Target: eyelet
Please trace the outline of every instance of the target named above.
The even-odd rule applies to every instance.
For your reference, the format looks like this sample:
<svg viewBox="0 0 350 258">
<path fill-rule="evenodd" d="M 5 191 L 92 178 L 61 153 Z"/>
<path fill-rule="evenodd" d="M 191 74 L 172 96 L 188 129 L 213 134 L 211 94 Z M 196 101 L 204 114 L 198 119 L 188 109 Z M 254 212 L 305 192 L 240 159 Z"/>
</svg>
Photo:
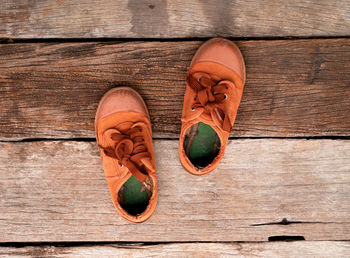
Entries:
<svg viewBox="0 0 350 258">
<path fill-rule="evenodd" d="M 125 166 L 122 164 L 120 164 L 120 168 L 123 168 Z"/>
<path fill-rule="evenodd" d="M 225 93 L 224 95 L 224 99 L 226 100 L 227 99 L 227 95 Z"/>
<path fill-rule="evenodd" d="M 200 82 L 201 81 L 201 77 L 198 77 L 197 81 Z"/>
<path fill-rule="evenodd" d="M 194 109 L 192 106 L 191 111 L 195 111 L 195 107 Z"/>
</svg>

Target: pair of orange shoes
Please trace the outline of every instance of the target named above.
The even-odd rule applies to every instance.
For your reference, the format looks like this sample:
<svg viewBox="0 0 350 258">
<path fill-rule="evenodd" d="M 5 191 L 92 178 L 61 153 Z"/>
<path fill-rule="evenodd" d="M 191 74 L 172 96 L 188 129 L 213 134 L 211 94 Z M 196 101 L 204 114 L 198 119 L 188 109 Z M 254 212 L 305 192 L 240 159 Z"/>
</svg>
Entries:
<svg viewBox="0 0 350 258">
<path fill-rule="evenodd" d="M 223 156 L 230 132 L 233 126 L 242 94 L 245 81 L 245 66 L 241 52 L 235 44 L 228 40 L 220 38 L 214 38 L 203 44 L 196 53 L 191 63 L 187 76 L 187 82 L 182 115 L 182 125 L 179 144 L 179 156 L 182 166 L 190 173 L 197 175 L 203 175 L 215 169 Z M 157 184 L 155 160 L 152 139 L 152 132 L 148 110 L 141 96 L 130 88 L 122 87 L 113 89 L 106 93 L 100 102 L 96 113 L 95 122 L 96 136 L 106 177 L 114 205 L 121 216 L 130 222 L 137 223 L 143 222 L 149 218 L 155 209 L 157 201 Z M 205 141 L 205 144 L 201 145 L 201 140 Z M 202 133 L 203 137 L 199 137 Z"/>
</svg>

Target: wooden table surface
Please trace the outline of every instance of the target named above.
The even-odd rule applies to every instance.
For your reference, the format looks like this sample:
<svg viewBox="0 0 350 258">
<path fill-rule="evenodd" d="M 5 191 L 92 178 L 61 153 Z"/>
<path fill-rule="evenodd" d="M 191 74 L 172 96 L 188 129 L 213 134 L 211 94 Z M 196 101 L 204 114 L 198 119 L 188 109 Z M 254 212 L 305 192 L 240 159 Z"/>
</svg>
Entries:
<svg viewBox="0 0 350 258">
<path fill-rule="evenodd" d="M 255 1 L 115 0 L 54 0 L 42 1 L 0 0 L 0 178 L 0 256 L 39 256 L 70 257 L 142 256 L 178 257 L 277 256 L 350 257 L 350 1 L 272 0 Z M 197 48 L 207 39 L 216 36 L 231 38 L 240 48 L 246 61 L 247 80 L 235 125 L 224 157 L 218 168 L 208 176 L 194 177 L 184 171 L 179 162 L 177 150 L 186 71 Z M 131 86 L 143 96 L 150 111 L 159 181 L 159 202 L 154 214 L 145 224 L 130 225 L 118 216 L 110 198 L 94 136 L 93 120 L 99 99 L 108 90 L 117 86 Z"/>
</svg>

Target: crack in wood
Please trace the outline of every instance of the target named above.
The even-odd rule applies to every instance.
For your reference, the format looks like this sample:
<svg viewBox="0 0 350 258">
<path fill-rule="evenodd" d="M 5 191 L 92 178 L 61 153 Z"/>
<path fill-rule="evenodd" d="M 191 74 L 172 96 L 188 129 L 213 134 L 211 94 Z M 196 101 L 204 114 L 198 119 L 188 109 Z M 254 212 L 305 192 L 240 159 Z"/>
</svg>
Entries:
<svg viewBox="0 0 350 258">
<path fill-rule="evenodd" d="M 282 225 L 299 224 L 324 224 L 337 223 L 335 222 L 330 222 L 312 221 L 290 221 L 286 218 L 284 218 L 279 222 L 272 222 L 262 223 L 252 224 L 249 226 L 258 226 L 275 225 Z"/>
<path fill-rule="evenodd" d="M 269 140 L 273 139 L 288 140 L 350 140 L 350 136 L 321 136 L 293 137 L 268 137 L 264 136 L 258 137 L 260 136 L 253 136 L 243 137 L 237 136 L 239 137 L 229 137 L 229 140 L 258 139 L 262 139 Z M 74 137 L 58 138 L 52 137 L 54 138 L 44 138 L 38 137 L 40 138 L 26 138 L 20 139 L 22 138 L 16 139 L 16 138 L 4 140 L 0 139 L 0 143 L 2 142 L 7 143 L 14 142 L 12 143 L 21 142 L 42 142 L 49 141 L 47 142 L 54 141 L 63 141 L 86 142 L 95 142 L 97 138 L 85 137 Z M 179 140 L 178 136 L 174 138 L 170 137 L 153 137 L 153 140 Z"/>
<path fill-rule="evenodd" d="M 283 235 L 279 236 L 270 236 L 268 239 L 268 241 L 298 241 L 305 240 L 304 236 L 294 236 Z"/>
<path fill-rule="evenodd" d="M 0 248 L 0 256 L 59 257 L 83 257 L 87 256 L 98 257 L 158 257 L 177 257 L 181 256 L 200 257 L 219 257 L 224 256 L 261 257 L 299 257 L 301 249 L 303 254 L 312 257 L 347 257 L 349 252 L 350 243 L 346 241 L 294 241 L 301 236 L 291 236 L 295 239 L 289 239 L 286 241 L 257 243 L 258 242 L 237 242 L 231 243 L 227 242 L 215 243 L 183 243 L 179 244 L 175 243 L 163 244 L 152 246 L 147 246 L 135 244 L 121 245 L 101 245 L 68 247 L 58 246 L 29 246 L 17 248 L 15 247 L 6 247 Z"/>
</svg>

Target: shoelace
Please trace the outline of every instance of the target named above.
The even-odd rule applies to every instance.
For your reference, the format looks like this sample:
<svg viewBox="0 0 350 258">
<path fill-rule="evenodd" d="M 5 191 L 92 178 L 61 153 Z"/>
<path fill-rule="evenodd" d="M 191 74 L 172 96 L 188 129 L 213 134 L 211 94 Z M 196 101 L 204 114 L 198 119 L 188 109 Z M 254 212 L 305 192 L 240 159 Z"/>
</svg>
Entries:
<svg viewBox="0 0 350 258">
<path fill-rule="evenodd" d="M 212 119 L 217 126 L 228 132 L 231 132 L 233 124 L 230 120 L 230 116 L 227 115 L 228 109 L 227 111 L 225 107 L 224 102 L 228 97 L 227 92 L 229 89 L 229 87 L 235 87 L 231 81 L 225 80 L 218 81 L 211 78 L 209 74 L 202 72 L 197 72 L 193 73 L 188 73 L 187 80 L 188 84 L 196 93 L 195 103 L 192 107 L 192 114 L 187 117 L 182 119 L 185 122 L 196 118 L 202 115 L 206 117 L 206 119 Z M 205 114 L 209 112 L 209 116 Z"/>
<path fill-rule="evenodd" d="M 148 176 L 147 171 L 154 172 L 156 171 L 152 164 L 150 155 L 145 144 L 142 131 L 147 126 L 143 123 L 139 122 L 131 125 L 128 129 L 121 131 L 114 128 L 109 129 L 105 131 L 103 135 L 106 143 L 110 147 L 104 147 L 100 145 L 99 146 L 104 152 L 109 157 L 117 159 L 119 162 L 121 167 L 126 166 L 132 174 L 141 182 L 145 182 Z"/>
</svg>

